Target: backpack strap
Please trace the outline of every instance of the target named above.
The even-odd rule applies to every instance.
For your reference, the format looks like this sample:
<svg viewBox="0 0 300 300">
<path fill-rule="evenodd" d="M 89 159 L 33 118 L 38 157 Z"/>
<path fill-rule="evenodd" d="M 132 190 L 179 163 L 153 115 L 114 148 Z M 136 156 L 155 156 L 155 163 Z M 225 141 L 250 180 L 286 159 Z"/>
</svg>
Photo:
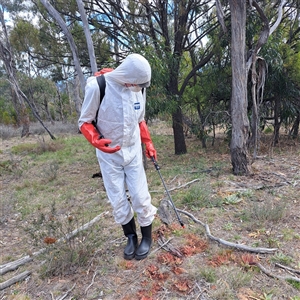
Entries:
<svg viewBox="0 0 300 300">
<path fill-rule="evenodd" d="M 105 94 L 105 89 L 106 85 L 105 76 L 101 75 L 102 76 L 98 76 L 96 77 L 98 85 L 99 85 L 100 93 L 100 105 L 102 101 Z"/>
<path fill-rule="evenodd" d="M 105 89 L 106 85 L 105 76 L 101 75 L 102 76 L 97 76 L 96 78 L 100 91 L 100 104 L 98 109 L 96 113 L 95 119 L 93 123 L 94 125 L 94 127 L 97 123 L 98 114 L 100 106 L 105 94 Z"/>
</svg>

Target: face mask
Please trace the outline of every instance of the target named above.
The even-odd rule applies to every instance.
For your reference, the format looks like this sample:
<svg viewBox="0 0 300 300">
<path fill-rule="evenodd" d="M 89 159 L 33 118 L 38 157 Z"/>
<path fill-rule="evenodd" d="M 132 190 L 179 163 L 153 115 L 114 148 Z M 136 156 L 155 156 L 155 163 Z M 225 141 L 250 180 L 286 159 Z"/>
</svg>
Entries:
<svg viewBox="0 0 300 300">
<path fill-rule="evenodd" d="M 139 86 L 129 86 L 128 89 L 129 89 L 133 92 L 139 92 L 143 89 Z"/>
</svg>

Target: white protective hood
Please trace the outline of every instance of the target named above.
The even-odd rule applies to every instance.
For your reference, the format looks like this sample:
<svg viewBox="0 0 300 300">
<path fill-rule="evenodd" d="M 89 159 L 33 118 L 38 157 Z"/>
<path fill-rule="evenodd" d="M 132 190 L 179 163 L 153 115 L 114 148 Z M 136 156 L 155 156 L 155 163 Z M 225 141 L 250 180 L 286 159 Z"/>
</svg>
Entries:
<svg viewBox="0 0 300 300">
<path fill-rule="evenodd" d="M 126 83 L 133 84 L 143 84 L 151 81 L 151 68 L 147 60 L 142 56 L 138 54 L 129 54 L 124 60 L 114 71 L 105 74 L 105 77 L 112 80 L 117 82 L 122 85 Z"/>
</svg>

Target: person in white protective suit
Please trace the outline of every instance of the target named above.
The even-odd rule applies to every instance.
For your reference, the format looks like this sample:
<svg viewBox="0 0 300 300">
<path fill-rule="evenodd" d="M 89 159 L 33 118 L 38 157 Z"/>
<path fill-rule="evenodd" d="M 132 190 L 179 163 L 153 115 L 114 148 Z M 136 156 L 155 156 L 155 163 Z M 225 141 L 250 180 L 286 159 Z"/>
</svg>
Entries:
<svg viewBox="0 0 300 300">
<path fill-rule="evenodd" d="M 151 76 L 151 68 L 147 60 L 139 54 L 130 54 L 114 71 L 104 74 L 106 84 L 104 97 L 100 106 L 100 90 L 95 77 L 90 77 L 87 81 L 84 100 L 78 124 L 83 135 L 96 149 L 96 154 L 101 168 L 103 181 L 108 198 L 113 208 L 114 217 L 116 222 L 122 225 L 124 234 L 127 238 L 127 244 L 124 250 L 124 259 L 142 259 L 146 258 L 150 250 L 152 242 L 152 222 L 157 210 L 152 204 L 143 163 L 141 142 L 145 144 L 147 157 L 157 159 L 157 154 L 152 142 L 150 134 L 144 118 L 145 112 L 146 92 L 145 88 L 150 86 Z M 139 246 L 134 216 L 135 211 L 142 235 L 142 239 Z M 127 198 L 125 186 L 127 186 L 131 199 L 131 204 Z M 97 114 L 96 128 L 92 123 Z"/>
</svg>

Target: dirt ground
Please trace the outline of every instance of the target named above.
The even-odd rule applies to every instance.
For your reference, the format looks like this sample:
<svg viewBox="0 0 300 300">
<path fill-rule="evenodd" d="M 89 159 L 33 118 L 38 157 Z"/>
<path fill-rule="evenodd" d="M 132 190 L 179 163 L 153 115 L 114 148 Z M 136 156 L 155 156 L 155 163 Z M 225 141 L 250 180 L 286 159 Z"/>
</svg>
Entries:
<svg viewBox="0 0 300 300">
<path fill-rule="evenodd" d="M 173 216 L 173 222 L 168 225 L 164 224 L 158 216 L 153 224 L 153 240 L 152 251 L 147 259 L 140 261 L 126 261 L 121 257 L 126 241 L 119 226 L 115 224 L 109 203 L 105 199 L 105 193 L 101 178 L 96 178 L 90 188 L 84 182 L 84 174 L 94 171 L 90 166 L 78 163 L 75 168 L 67 168 L 60 171 L 61 180 L 53 191 L 59 198 L 63 186 L 67 185 L 75 190 L 76 194 L 64 207 L 59 207 L 59 214 L 71 217 L 68 211 L 76 207 L 98 209 L 99 220 L 92 225 L 90 231 L 94 236 L 83 236 L 76 241 L 83 244 L 85 238 L 88 247 L 79 248 L 86 261 L 81 265 L 67 264 L 49 276 L 42 276 L 41 268 L 49 266 L 49 257 L 56 258 L 47 251 L 40 255 L 35 255 L 41 248 L 41 244 L 35 244 L 26 230 L 33 220 L 22 218 L 20 203 L 14 198 L 15 190 L 26 186 L 24 175 L 0 175 L 1 214 L 0 219 L 0 231 L 1 271 L 7 262 L 31 256 L 31 261 L 1 276 L 0 289 L 5 282 L 27 271 L 31 273 L 24 279 L 0 291 L 0 299 L 121 299 L 153 300 L 160 299 L 217 299 L 260 300 L 277 299 L 300 300 L 300 171 L 299 142 L 285 138 L 277 148 L 271 148 L 268 141 L 262 144 L 261 153 L 252 165 L 252 174 L 248 176 L 232 176 L 229 153 L 221 152 L 218 146 L 205 150 L 199 150 L 208 162 L 208 168 L 204 170 L 209 178 L 213 199 L 224 199 L 221 206 L 204 207 L 197 209 L 187 205 L 178 207 L 189 214 L 179 213 L 185 224 L 185 228 L 181 227 Z M 204 225 L 208 225 L 212 236 L 238 245 L 274 249 L 273 253 L 259 253 L 237 250 L 212 239 L 208 236 Z M 21 141 L 18 137 L 1 141 L 1 162 L 8 161 L 19 162 L 17 157 L 11 158 L 11 147 Z M 175 188 L 172 194 L 191 188 L 194 182 L 182 187 L 189 182 L 184 175 L 167 180 L 170 189 Z M 158 206 L 161 199 L 156 190 L 164 191 L 153 179 L 148 185 L 154 201 Z M 33 167 L 26 173 L 27 179 L 40 176 Z M 200 143 L 193 137 L 189 137 L 186 144 L 191 148 Z M 192 152 L 183 158 L 187 162 L 198 153 Z M 21 142 L 36 142 L 36 137 L 29 137 Z M 298 282 L 292 284 L 283 278 L 297 278 Z M 148 177 L 152 177 L 155 170 L 147 170 Z M 173 163 L 180 162 L 180 157 L 172 157 Z M 93 242 L 87 242 L 89 238 L 96 243 L 97 247 L 90 247 Z M 217 161 L 221 166 L 218 170 L 213 167 Z M 157 134 L 159 127 L 150 129 Z M 88 202 L 82 194 L 89 195 Z M 72 175 L 72 183 L 67 179 Z M 289 265 L 290 270 L 282 268 Z"/>
</svg>

